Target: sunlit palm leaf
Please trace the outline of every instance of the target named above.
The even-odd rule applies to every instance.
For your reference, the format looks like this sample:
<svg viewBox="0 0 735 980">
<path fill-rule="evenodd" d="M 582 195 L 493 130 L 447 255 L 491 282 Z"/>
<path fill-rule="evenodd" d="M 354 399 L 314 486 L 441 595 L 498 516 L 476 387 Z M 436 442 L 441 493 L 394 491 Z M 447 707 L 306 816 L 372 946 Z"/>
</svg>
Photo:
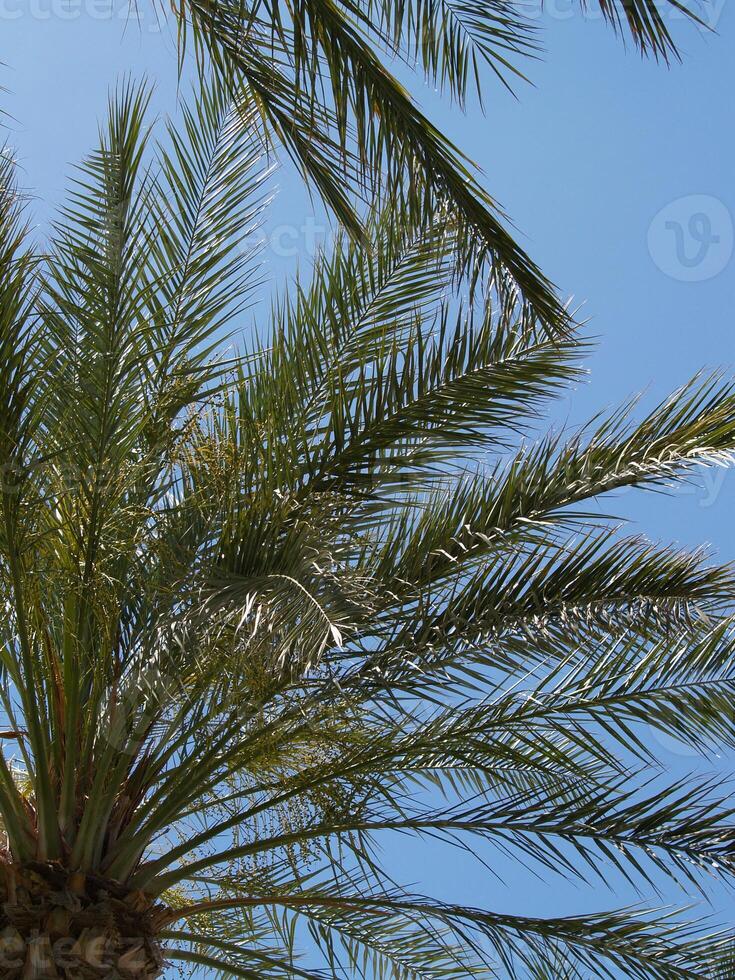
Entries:
<svg viewBox="0 0 735 980">
<path fill-rule="evenodd" d="M 134 928 L 144 964 L 134 976 L 156 976 L 165 943 L 170 963 L 226 976 L 418 978 L 593 976 L 687 978 L 726 968 L 732 940 L 691 912 L 627 909 L 596 915 L 538 918 L 505 914 L 500 886 L 492 911 L 413 894 L 390 878 L 379 845 L 397 837 L 444 842 L 492 873 L 494 853 L 538 873 L 597 887 L 619 881 L 654 896 L 665 886 L 708 894 L 713 882 L 732 882 L 735 822 L 729 790 L 705 770 L 715 752 L 735 746 L 733 652 L 735 573 L 707 555 L 624 535 L 597 503 L 619 487 L 661 488 L 695 476 L 700 465 L 728 465 L 735 451 L 735 389 L 721 376 L 695 378 L 646 416 L 632 402 L 572 434 L 547 432 L 554 397 L 579 380 L 587 343 L 576 334 L 548 331 L 513 289 L 498 289 L 486 266 L 456 277 L 462 237 L 454 220 L 395 227 L 389 214 L 370 215 L 370 251 L 346 237 L 273 307 L 270 322 L 233 358 L 230 336 L 257 282 L 251 251 L 240 249 L 268 198 L 268 169 L 252 93 L 216 76 L 156 145 L 146 124 L 147 89 L 125 84 L 113 99 L 98 148 L 83 165 L 43 257 L 28 246 L 11 162 L 4 161 L 0 215 L 0 440 L 6 466 L 0 494 L 1 699 L 0 809 L 7 846 L 1 854 L 2 930 L 52 915 L 80 941 L 72 976 L 85 977 L 82 930 L 99 927 L 111 959 Z M 675 778 L 662 769 L 651 730 L 680 740 L 702 757 L 691 776 Z"/>
</svg>

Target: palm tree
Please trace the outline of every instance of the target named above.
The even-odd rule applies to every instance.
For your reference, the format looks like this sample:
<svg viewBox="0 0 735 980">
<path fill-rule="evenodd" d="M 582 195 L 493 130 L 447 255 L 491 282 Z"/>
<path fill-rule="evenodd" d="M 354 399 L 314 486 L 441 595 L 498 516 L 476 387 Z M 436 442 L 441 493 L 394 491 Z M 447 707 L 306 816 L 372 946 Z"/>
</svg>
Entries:
<svg viewBox="0 0 735 980">
<path fill-rule="evenodd" d="M 525 15 L 523 3 L 506 0 L 220 0 L 171 0 L 182 56 L 191 37 L 199 65 L 214 65 L 230 77 L 245 80 L 267 129 L 341 221 L 358 239 L 362 233 L 359 202 L 367 200 L 371 208 L 379 198 L 401 208 L 410 223 L 430 225 L 438 210 L 452 213 L 457 235 L 457 259 L 464 271 L 490 259 L 499 282 L 507 279 L 518 287 L 538 318 L 559 324 L 566 316 L 551 285 L 506 229 L 502 211 L 482 186 L 470 161 L 431 123 L 392 72 L 394 65 L 422 72 L 428 83 L 444 92 L 462 109 L 473 99 L 483 101 L 483 73 L 495 77 L 508 87 L 522 79 L 522 59 L 540 55 L 537 26 Z M 683 0 L 598 0 L 603 17 L 621 34 L 628 32 L 639 51 L 665 61 L 679 56 L 666 22 L 669 13 L 703 23 Z"/>
<path fill-rule="evenodd" d="M 733 570 L 694 553 L 622 534 L 593 501 L 621 487 L 667 487 L 709 465 L 728 463 L 735 449 L 735 384 L 719 376 L 697 377 L 641 419 L 631 403 L 575 432 L 539 433 L 554 397 L 579 378 L 588 343 L 576 332 L 551 331 L 485 269 L 459 280 L 452 222 L 413 231 L 377 214 L 370 219 L 371 249 L 343 239 L 272 309 L 272 322 L 240 353 L 227 340 L 257 284 L 257 267 L 242 246 L 267 201 L 268 173 L 250 94 L 212 81 L 154 146 L 144 88 L 126 85 L 113 97 L 98 148 L 82 165 L 44 251 L 29 241 L 11 159 L 3 156 L 0 217 L 0 586 L 3 598 L 2 657 L 0 950 L 3 978 L 156 978 L 168 962 L 229 977 L 309 978 L 625 977 L 690 978 L 726 968 L 732 943 L 692 915 L 630 909 L 543 919 L 418 895 L 395 880 L 378 848 L 396 834 L 441 840 L 490 863 L 494 848 L 544 872 L 596 883 L 620 872 L 642 889 L 674 880 L 699 889 L 733 874 L 733 820 L 727 791 L 702 775 L 675 780 L 657 762 L 650 727 L 707 752 L 715 743 L 733 744 Z"/>
</svg>

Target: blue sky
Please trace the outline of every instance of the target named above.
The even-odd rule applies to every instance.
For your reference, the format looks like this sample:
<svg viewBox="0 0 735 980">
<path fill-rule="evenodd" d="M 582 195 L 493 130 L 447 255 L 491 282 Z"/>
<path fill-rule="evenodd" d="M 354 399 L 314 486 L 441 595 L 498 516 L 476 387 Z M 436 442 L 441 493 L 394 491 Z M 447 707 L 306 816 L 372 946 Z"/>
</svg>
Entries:
<svg viewBox="0 0 735 980">
<path fill-rule="evenodd" d="M 601 345 L 590 361 L 591 381 L 562 407 L 574 422 L 646 388 L 650 405 L 703 366 L 735 368 L 733 226 L 735 222 L 735 120 L 733 116 L 735 7 L 730 0 L 716 0 L 707 14 L 719 33 L 710 34 L 670 17 L 672 29 L 681 43 L 684 62 L 667 69 L 626 50 L 594 12 L 584 14 L 567 0 L 531 1 L 527 10 L 544 30 L 545 54 L 526 69 L 534 85 L 519 84 L 516 99 L 488 79 L 485 116 L 476 110 L 463 117 L 424 85 L 415 89 L 428 112 L 483 169 L 485 184 L 510 215 L 526 248 L 565 295 L 572 296 Z M 0 0 L 3 106 L 11 117 L 8 137 L 19 157 L 41 232 L 61 195 L 71 166 L 90 145 L 111 84 L 123 73 L 146 74 L 156 83 L 155 107 L 164 113 L 176 100 L 176 60 L 173 39 L 156 27 L 151 0 L 140 0 L 140 21 L 126 20 L 120 0 Z M 407 879 L 454 892 L 476 903 L 528 913 L 569 911 L 616 905 L 614 896 L 601 890 L 593 899 L 573 887 L 537 883 L 504 864 L 504 885 L 457 857 L 438 852 L 422 864 L 408 846 L 390 855 Z M 709 471 L 700 485 L 670 496 L 625 494 L 614 506 L 654 538 L 688 544 L 711 543 L 722 557 L 735 559 L 735 472 Z M 282 190 L 267 227 L 266 270 L 274 283 L 308 258 L 313 238 L 321 236 L 325 217 L 286 168 L 277 177 Z M 669 747 L 672 768 L 685 770 L 694 761 Z M 665 896 L 682 903 L 682 894 Z"/>
</svg>

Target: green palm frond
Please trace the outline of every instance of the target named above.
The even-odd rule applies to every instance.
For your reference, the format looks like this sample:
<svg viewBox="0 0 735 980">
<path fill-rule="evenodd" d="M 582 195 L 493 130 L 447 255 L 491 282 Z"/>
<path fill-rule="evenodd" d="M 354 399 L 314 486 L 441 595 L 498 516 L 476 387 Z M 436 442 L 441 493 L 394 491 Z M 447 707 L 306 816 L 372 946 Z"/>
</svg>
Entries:
<svg viewBox="0 0 735 980">
<path fill-rule="evenodd" d="M 506 85 L 523 78 L 522 61 L 540 51 L 539 35 L 520 4 L 507 0 L 479 3 L 474 0 L 399 0 L 302 0 L 284 5 L 277 0 L 186 0 L 172 5 L 182 56 L 192 36 L 199 66 L 216 65 L 225 77 L 246 80 L 268 133 L 283 147 L 341 222 L 365 244 L 363 201 L 393 202 L 395 222 L 429 228 L 438 213 L 453 215 L 459 240 L 455 258 L 463 272 L 476 266 L 478 258 L 489 256 L 497 284 L 519 289 L 536 316 L 559 329 L 567 320 L 551 285 L 506 229 L 503 211 L 483 187 L 471 162 L 433 125 L 392 70 L 396 66 L 422 69 L 432 84 L 442 87 L 464 108 L 474 92 L 482 103 L 485 70 Z M 679 55 L 667 22 L 669 11 L 704 25 L 691 6 L 672 0 L 662 7 L 653 0 L 600 0 L 602 14 L 618 33 L 629 33 L 639 51 L 667 61 Z"/>
<path fill-rule="evenodd" d="M 703 894 L 733 879 L 735 822 L 729 791 L 707 770 L 715 752 L 735 747 L 733 649 L 735 572 L 708 555 L 627 535 L 597 504 L 620 487 L 662 490 L 710 465 L 728 465 L 735 454 L 735 387 L 722 375 L 696 377 L 647 415 L 632 402 L 574 432 L 549 431 L 554 398 L 579 381 L 588 344 L 578 333 L 550 331 L 514 290 L 498 290 L 484 267 L 458 278 L 462 236 L 454 221 L 398 226 L 378 210 L 369 218 L 370 249 L 345 236 L 274 307 L 234 358 L 230 342 L 258 282 L 254 255 L 239 248 L 267 202 L 269 169 L 253 91 L 215 75 L 157 144 L 147 121 L 148 89 L 128 83 L 113 97 L 98 148 L 79 169 L 48 246 L 38 255 L 28 241 L 12 163 L 3 157 L 0 205 L 0 444 L 5 464 L 0 492 L 0 582 L 6 610 L 0 635 L 0 703 L 4 712 L 0 772 L 2 930 L 38 921 L 38 907 L 71 930 L 101 928 L 112 957 L 121 929 L 140 928 L 149 978 L 163 962 L 223 976 L 451 980 L 467 977 L 695 977 L 726 969 L 733 939 L 693 912 L 655 909 L 663 887 Z M 449 845 L 493 875 L 495 854 L 537 874 L 596 889 L 623 880 L 655 906 L 545 919 L 506 913 L 500 884 L 491 910 L 411 892 L 392 877 L 380 845 L 403 837 Z M 680 740 L 700 757 L 687 777 L 666 771 L 650 731 Z"/>
</svg>

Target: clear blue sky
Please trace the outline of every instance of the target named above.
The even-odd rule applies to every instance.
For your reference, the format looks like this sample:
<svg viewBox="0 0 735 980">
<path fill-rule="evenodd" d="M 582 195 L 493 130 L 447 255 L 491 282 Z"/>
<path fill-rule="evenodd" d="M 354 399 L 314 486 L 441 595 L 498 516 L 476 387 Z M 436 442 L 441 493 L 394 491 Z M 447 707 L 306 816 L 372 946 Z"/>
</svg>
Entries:
<svg viewBox="0 0 735 980">
<path fill-rule="evenodd" d="M 525 247 L 566 295 L 573 295 L 601 343 L 591 362 L 592 381 L 569 401 L 569 417 L 575 422 L 644 388 L 651 403 L 703 366 L 726 365 L 735 370 L 733 225 L 735 221 L 735 8 L 724 0 L 717 0 L 709 12 L 719 32 L 712 36 L 674 19 L 671 26 L 682 45 L 684 62 L 667 69 L 626 50 L 596 14 L 585 15 L 567 0 L 550 0 L 542 13 L 539 0 L 531 0 L 528 10 L 544 30 L 546 49 L 543 59 L 527 67 L 534 86 L 520 84 L 517 101 L 489 80 L 485 116 L 475 111 L 464 119 L 426 87 L 419 90 L 424 107 L 484 170 L 486 184 L 512 218 Z M 9 138 L 17 150 L 41 229 L 61 196 L 71 165 L 90 146 L 110 86 L 121 73 L 148 74 L 157 84 L 155 107 L 171 110 L 176 98 L 175 45 L 156 28 L 152 0 L 140 0 L 140 24 L 124 19 L 124 2 L 104 0 L 0 0 L 3 104 L 13 118 Z M 390 854 L 411 882 L 450 891 L 475 903 L 532 914 L 615 906 L 615 896 L 602 890 L 592 896 L 572 887 L 539 883 L 504 865 L 504 886 L 454 855 L 439 852 L 420 864 L 409 847 Z M 634 517 L 640 529 L 659 539 L 713 544 L 724 558 L 735 558 L 735 474 L 712 471 L 701 486 L 669 497 L 626 494 L 617 501 L 616 512 Z M 286 169 L 278 177 L 283 189 L 266 230 L 272 245 L 264 253 L 274 282 L 308 256 L 310 239 L 324 218 Z M 671 749 L 671 768 L 687 769 L 694 761 Z M 685 903 L 684 894 L 666 891 L 666 900 Z"/>
</svg>

